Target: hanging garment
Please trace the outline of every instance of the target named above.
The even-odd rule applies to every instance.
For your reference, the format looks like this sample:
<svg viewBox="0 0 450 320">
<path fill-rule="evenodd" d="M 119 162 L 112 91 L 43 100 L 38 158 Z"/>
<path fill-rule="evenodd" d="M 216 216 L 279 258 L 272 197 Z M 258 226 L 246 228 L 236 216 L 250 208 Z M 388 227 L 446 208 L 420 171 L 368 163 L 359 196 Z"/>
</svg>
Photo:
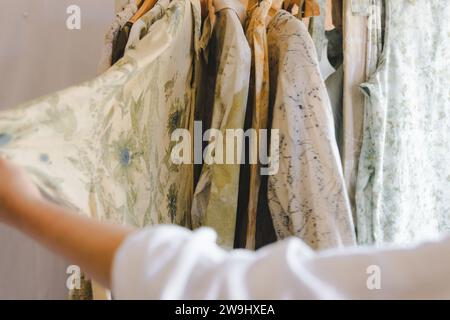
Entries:
<svg viewBox="0 0 450 320">
<path fill-rule="evenodd" d="M 341 157 L 343 153 L 343 98 L 344 100 L 343 91 L 344 80 L 343 51 L 342 22 L 341 15 L 334 11 L 342 9 L 341 2 L 335 1 L 333 4 L 333 24 L 335 24 L 335 29 L 324 32 L 328 41 L 328 57 L 331 64 L 337 71 L 328 77 L 325 82 L 330 100 L 333 111 L 334 117 L 336 139 Z"/>
<path fill-rule="evenodd" d="M 291 236 L 298 236 L 314 249 L 323 249 L 355 244 L 355 237 L 350 206 L 343 178 L 341 164 L 334 131 L 333 115 L 323 79 L 320 74 L 317 57 L 314 45 L 304 24 L 287 12 L 282 10 L 273 18 L 268 27 L 269 62 L 270 68 L 270 106 L 272 110 L 272 130 L 279 130 L 279 172 L 268 178 L 268 201 L 278 238 L 282 239 Z"/>
<path fill-rule="evenodd" d="M 325 82 L 332 108 L 334 117 L 335 134 L 338 147 L 341 155 L 343 142 L 342 139 L 343 115 L 343 71 L 342 60 L 343 56 L 342 39 L 342 29 L 339 25 L 339 19 L 337 23 L 338 27 L 330 31 L 326 31 L 325 27 L 327 19 L 327 13 L 334 13 L 335 18 L 340 16 L 333 12 L 327 12 L 327 10 L 335 10 L 336 4 L 332 7 L 327 7 L 328 1 L 324 0 L 319 1 L 321 16 L 311 18 L 309 26 L 309 31 L 316 48 L 316 52 L 321 53 L 318 57 L 322 76 Z"/>
<path fill-rule="evenodd" d="M 367 39 L 368 26 L 367 23 L 367 16 L 361 15 L 353 14 L 352 9 L 352 1 L 355 1 L 354 8 L 358 8 L 362 8 L 362 4 L 358 7 L 356 7 L 356 1 L 365 1 L 367 0 L 343 0 L 343 37 L 344 57 L 343 108 L 343 142 L 341 155 L 345 181 L 354 215 L 356 211 L 355 206 L 355 196 L 356 180 L 362 140 L 364 109 L 364 96 L 359 86 L 366 81 Z"/>
<path fill-rule="evenodd" d="M 351 2 L 351 10 L 352 14 L 363 16 L 366 16 L 370 14 L 371 8 L 370 9 L 372 0 L 350 0 Z"/>
<path fill-rule="evenodd" d="M 200 79 L 197 85 L 198 89 L 196 119 L 203 121 L 203 128 L 207 129 L 211 128 L 219 130 L 225 139 L 227 129 L 243 130 L 248 95 L 251 60 L 251 53 L 242 27 L 245 17 L 245 10 L 238 0 L 219 0 L 214 2 L 215 20 L 213 24 L 208 16 L 203 28 L 202 45 L 204 52 L 204 60 Z M 225 140 L 223 144 L 224 153 L 220 152 L 220 146 L 216 143 L 217 149 L 208 154 L 215 154 L 213 163 L 205 163 L 195 191 L 192 209 L 192 219 L 193 227 L 208 226 L 213 228 L 218 232 L 220 244 L 228 248 L 232 248 L 234 244 L 238 195 L 240 166 L 238 161 L 237 152 L 241 150 L 235 145 L 233 149 L 229 145 L 234 142 Z M 235 156 L 234 164 L 226 164 L 226 155 L 227 151 L 233 151 Z M 215 162 L 223 159 L 223 164 Z"/>
<path fill-rule="evenodd" d="M 328 58 L 332 66 L 337 70 L 343 63 L 343 35 L 342 28 L 335 27 L 337 28 L 325 32 L 325 35 L 328 41 Z"/>
<path fill-rule="evenodd" d="M 327 0 L 319 0 L 318 3 L 320 10 L 320 16 L 312 17 L 309 24 L 309 31 L 316 48 L 316 52 L 318 53 L 318 57 L 321 73 L 324 80 L 325 80 L 332 74 L 336 71 L 330 63 L 328 59 L 328 40 L 326 36 L 325 30 L 327 11 Z"/>
<path fill-rule="evenodd" d="M 363 87 L 369 102 L 365 109 L 364 128 L 364 137 L 358 176 L 357 193 L 357 219 L 358 241 L 363 244 L 379 244 L 384 242 L 407 243 L 433 237 L 443 232 L 448 232 L 450 225 L 450 137 L 450 98 L 449 94 L 450 74 L 450 46 L 449 35 L 450 7 L 445 0 L 432 1 L 420 0 L 387 0 L 386 5 L 386 35 L 383 53 L 377 71 Z"/>
<path fill-rule="evenodd" d="M 336 138 L 341 157 L 343 153 L 343 101 L 344 97 L 343 93 L 344 77 L 343 54 L 342 29 L 338 27 L 334 29 L 326 32 L 326 36 L 328 40 L 328 57 L 330 62 L 336 71 L 325 80 L 325 82 L 328 93 L 333 111 L 334 118 Z"/>
<path fill-rule="evenodd" d="M 118 34 L 113 43 L 112 58 L 112 64 L 114 64 L 118 61 L 123 57 L 125 53 L 126 47 L 133 24 L 133 23 L 129 21 L 125 23 L 125 24 L 120 30 Z"/>
<path fill-rule="evenodd" d="M 343 139 L 343 82 L 344 76 L 342 63 L 337 70 L 331 75 L 328 78 L 325 82 L 333 113 L 334 119 L 334 124 L 336 140 L 340 155 L 342 153 Z"/>
<path fill-rule="evenodd" d="M 189 224 L 193 175 L 192 165 L 175 165 L 170 157 L 172 147 L 171 134 L 177 128 L 191 129 L 193 109 L 191 86 L 195 50 L 201 22 L 199 1 L 175 0 L 170 5 L 165 15 L 151 27 L 148 35 L 115 66 L 94 80 L 30 102 L 15 109 L 0 114 L 0 153 L 7 156 L 26 169 L 43 192 L 54 199 L 94 218 L 141 227 L 151 224 L 166 223 Z"/>
<path fill-rule="evenodd" d="M 368 28 L 367 35 L 367 44 L 366 75 L 366 80 L 370 79 L 377 69 L 382 55 L 383 45 L 383 33 L 384 25 L 383 27 L 384 8 L 383 4 L 384 0 L 370 0 L 370 5 L 367 24 Z"/>
<path fill-rule="evenodd" d="M 134 23 L 131 29 L 125 49 L 127 52 L 130 48 L 134 49 L 140 40 L 147 34 L 149 29 L 152 24 L 163 16 L 171 0 L 158 0 L 154 7 L 138 20 Z"/>
<path fill-rule="evenodd" d="M 371 4 L 368 8 L 362 7 L 363 1 L 359 5 L 359 12 L 367 12 L 366 25 L 367 25 L 366 40 L 366 51 L 365 74 L 365 81 L 367 81 L 374 75 L 383 59 L 381 59 L 384 41 L 383 39 L 384 29 L 383 21 L 385 20 L 384 13 L 384 6 L 383 4 L 384 0 L 371 0 L 365 4 Z M 358 156 L 355 163 L 353 177 L 356 179 L 360 153 L 354 156 Z M 370 102 L 368 97 L 364 96 L 363 112 L 366 108 L 370 108 Z M 355 200 L 356 189 L 351 194 L 352 200 Z M 354 215 L 356 221 L 356 203 L 354 203 Z M 357 133 L 360 134 L 361 144 L 362 144 L 363 131 Z M 359 124 L 363 126 L 363 120 L 360 120 Z M 360 151 L 361 145 L 359 145 L 358 153 Z M 364 130 L 362 126 L 360 130 Z M 355 181 L 355 189 L 356 187 L 356 180 Z M 359 85 L 358 88 L 362 88 Z"/>
<path fill-rule="evenodd" d="M 130 3 L 125 6 L 122 11 L 121 11 L 116 14 L 116 18 L 107 32 L 105 36 L 104 42 L 104 46 L 98 68 L 98 73 L 100 74 L 104 72 L 110 68 L 112 64 L 113 43 L 117 36 L 119 32 L 129 19 L 137 12 L 138 8 L 135 3 Z"/>
<path fill-rule="evenodd" d="M 316 48 L 316 52 L 320 53 L 324 50 L 322 49 L 327 46 L 327 40 L 325 36 L 326 15 L 327 7 L 327 0 L 317 0 L 320 10 L 320 16 L 312 17 L 309 24 L 309 31 Z M 319 60 L 321 57 L 319 54 Z"/>
<path fill-rule="evenodd" d="M 306 19 L 311 17 L 320 16 L 321 12 L 320 4 L 320 0 L 287 0 L 279 2 L 282 4 L 280 6 L 276 6 L 276 9 L 282 8 L 289 11 L 295 12 L 295 16 L 300 19 Z"/>
<path fill-rule="evenodd" d="M 246 117 L 245 129 L 254 129 L 256 134 L 254 138 L 253 143 L 249 142 L 246 146 L 247 151 L 245 164 L 241 166 L 241 172 L 239 190 L 239 197 L 237 231 L 241 233 L 236 236 L 235 247 L 245 247 L 248 249 L 255 249 L 257 219 L 258 215 L 258 199 L 261 182 L 261 163 L 259 155 L 259 139 L 258 135 L 261 129 L 267 129 L 268 125 L 269 83 L 269 74 L 266 23 L 267 16 L 272 4 L 272 0 L 263 0 L 258 3 L 258 1 L 249 2 L 248 6 L 249 10 L 245 32 L 251 51 L 252 59 L 250 77 L 250 85 Z M 258 163 L 250 163 L 251 156 Z M 256 154 L 250 155 L 251 151 Z"/>
</svg>

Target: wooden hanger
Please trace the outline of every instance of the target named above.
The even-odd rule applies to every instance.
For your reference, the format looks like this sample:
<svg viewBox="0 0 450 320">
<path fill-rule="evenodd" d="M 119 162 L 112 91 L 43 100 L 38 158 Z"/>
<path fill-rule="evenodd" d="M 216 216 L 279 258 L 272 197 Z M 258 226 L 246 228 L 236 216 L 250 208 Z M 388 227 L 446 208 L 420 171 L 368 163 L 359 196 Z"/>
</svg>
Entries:
<svg viewBox="0 0 450 320">
<path fill-rule="evenodd" d="M 293 13 L 294 7 L 295 6 L 296 6 L 296 10 L 298 10 L 297 16 L 300 18 L 307 18 L 315 16 L 320 16 L 320 7 L 316 0 L 286 0 L 284 3 L 283 7 L 284 9 Z"/>
<path fill-rule="evenodd" d="M 298 6 L 297 7 L 299 11 L 303 10 L 304 4 L 305 4 L 305 0 L 287 0 L 283 2 L 283 9 L 292 13 L 293 13 L 294 6 Z"/>
<path fill-rule="evenodd" d="M 246 1 L 246 4 L 244 3 L 245 1 L 240 1 L 246 8 L 247 12 L 249 12 L 255 8 L 259 4 L 259 0 L 250 0 Z"/>
<path fill-rule="evenodd" d="M 143 0 L 143 2 L 140 7 L 136 14 L 128 21 L 134 24 L 137 20 L 138 20 L 145 14 L 153 8 L 157 1 L 158 0 Z"/>
<path fill-rule="evenodd" d="M 271 8 L 269 10 L 268 15 L 270 18 L 274 17 L 277 12 L 284 7 L 284 1 L 282 0 L 273 0 Z"/>
<path fill-rule="evenodd" d="M 215 23 L 215 9 L 213 4 L 213 0 L 207 0 L 208 15 L 210 19 L 211 24 L 214 25 Z"/>
<path fill-rule="evenodd" d="M 320 16 L 320 7 L 316 0 L 305 0 L 305 6 L 304 17 L 307 17 Z"/>
</svg>

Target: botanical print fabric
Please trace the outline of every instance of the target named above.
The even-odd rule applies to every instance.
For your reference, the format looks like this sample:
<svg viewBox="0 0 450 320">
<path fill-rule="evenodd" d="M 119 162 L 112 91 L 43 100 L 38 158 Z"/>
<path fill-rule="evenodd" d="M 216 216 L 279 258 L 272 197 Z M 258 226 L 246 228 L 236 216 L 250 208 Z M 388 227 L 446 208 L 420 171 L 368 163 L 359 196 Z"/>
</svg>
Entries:
<svg viewBox="0 0 450 320">
<path fill-rule="evenodd" d="M 279 172 L 269 177 L 268 200 L 278 238 L 282 239 L 291 236 L 298 236 L 315 250 L 355 244 L 355 238 L 351 210 L 343 177 L 341 164 L 334 131 L 333 115 L 324 82 L 321 76 L 314 44 L 304 24 L 289 13 L 281 9 L 269 24 L 268 35 L 270 78 L 270 107 L 273 113 L 272 120 L 272 130 L 277 129 L 280 135 L 279 156 Z"/>
<path fill-rule="evenodd" d="M 365 72 L 365 78 L 367 82 L 374 74 L 377 70 L 381 62 L 382 64 L 383 37 L 384 29 L 383 22 L 385 9 L 383 4 L 384 0 L 370 0 L 371 4 L 367 17 L 367 34 Z M 364 96 L 363 112 L 366 108 L 370 108 L 370 99 L 368 96 Z M 353 167 L 354 173 L 355 179 L 357 176 L 359 158 Z M 354 202 L 356 190 L 352 190 L 351 198 Z M 364 91 L 364 83 L 357 87 L 361 89 L 362 94 Z M 356 220 L 356 203 L 354 203 L 354 214 Z M 362 145 L 363 131 L 360 132 L 361 143 Z M 363 125 L 363 119 L 359 124 Z"/>
<path fill-rule="evenodd" d="M 138 20 L 134 23 L 130 32 L 127 44 L 126 45 L 126 52 L 131 48 L 132 50 L 142 38 L 147 34 L 149 29 L 152 24 L 163 16 L 170 2 L 169 0 L 158 0 L 154 7 Z"/>
<path fill-rule="evenodd" d="M 309 31 L 315 45 L 318 56 L 319 62 L 322 57 L 322 53 L 324 49 L 327 45 L 327 39 L 325 35 L 326 14 L 327 6 L 327 0 L 317 0 L 320 10 L 320 16 L 312 17 L 309 24 Z"/>
<path fill-rule="evenodd" d="M 0 153 L 7 156 L 26 169 L 43 192 L 60 203 L 68 205 L 91 217 L 139 227 L 160 223 L 174 223 L 188 226 L 193 188 L 192 165 L 176 165 L 169 159 L 172 148 L 171 133 L 178 128 L 191 129 L 193 109 L 191 86 L 193 66 L 201 21 L 199 1 L 173 0 L 164 17 L 152 25 L 147 36 L 117 64 L 96 79 L 25 104 L 15 109 L 0 114 Z"/>
<path fill-rule="evenodd" d="M 272 4 L 272 0 L 263 0 L 249 12 L 249 16 L 246 27 L 246 36 L 251 49 L 252 58 L 249 96 L 247 108 L 247 112 L 251 117 L 251 128 L 255 129 L 259 132 L 260 129 L 267 129 L 268 125 L 269 85 L 269 74 L 268 55 L 266 25 L 266 19 Z M 249 183 L 247 210 L 247 234 L 245 243 L 247 249 L 255 249 L 256 233 L 256 224 L 258 204 L 258 197 L 261 183 L 260 166 L 258 160 L 258 164 L 251 164 L 250 168 L 248 185 Z M 247 181 L 241 181 L 241 183 L 247 183 Z"/>
<path fill-rule="evenodd" d="M 116 14 L 116 18 L 105 35 L 104 46 L 98 68 L 98 73 L 100 74 L 104 72 L 111 67 L 112 63 L 113 43 L 122 27 L 126 24 L 129 19 L 137 12 L 138 8 L 135 3 L 130 3 L 125 6 L 122 11 L 121 11 Z"/>
<path fill-rule="evenodd" d="M 376 70 L 380 62 L 380 58 L 382 53 L 383 47 L 383 25 L 382 21 L 384 16 L 384 8 L 383 4 L 384 0 L 370 0 L 370 5 L 367 24 L 368 25 L 367 40 L 367 51 L 366 72 L 366 76 L 368 80 Z"/>
<path fill-rule="evenodd" d="M 351 2 L 351 13 L 355 15 L 366 16 L 370 14 L 371 8 L 370 8 L 372 0 L 350 0 Z"/>
<path fill-rule="evenodd" d="M 214 6 L 216 10 L 214 23 L 208 18 L 203 28 L 202 45 L 204 49 L 204 65 L 201 69 L 202 75 L 197 86 L 199 88 L 197 100 L 197 115 L 202 115 L 197 119 L 203 121 L 203 126 L 205 130 L 212 128 L 220 130 L 224 138 L 228 129 L 243 129 L 248 95 L 251 60 L 250 49 L 244 34 L 242 25 L 245 14 L 245 10 L 237 0 L 214 1 Z M 239 183 L 240 166 L 235 156 L 234 164 L 205 163 L 195 191 L 192 209 L 192 219 L 193 227 L 209 226 L 217 231 L 219 238 L 219 244 L 227 248 L 233 248 L 235 233 Z M 227 141 L 223 142 L 223 149 L 227 151 Z M 236 155 L 238 149 L 235 145 L 234 154 Z"/>
<path fill-rule="evenodd" d="M 363 87 L 368 96 L 364 121 L 364 138 L 358 177 L 357 194 L 357 219 L 358 241 L 363 244 L 378 244 L 386 242 L 407 243 L 422 240 L 448 231 L 450 226 L 450 108 L 449 86 L 450 82 L 450 24 L 450 6 L 447 0 L 428 1 L 424 0 L 386 0 L 386 40 L 378 70 Z"/>
<path fill-rule="evenodd" d="M 142 47 L 141 52 L 151 52 L 156 49 L 157 55 L 139 66 L 135 58 L 129 56 L 119 67 L 91 82 L 28 103 L 14 111 L 3 113 L 0 119 L 0 152 L 6 154 L 34 174 L 37 184 L 57 202 L 73 207 L 91 216 L 139 226 L 149 224 L 149 192 L 156 197 L 168 199 L 169 194 L 156 194 L 164 191 L 161 180 L 152 186 L 142 167 L 142 159 L 151 131 L 146 128 L 145 118 L 138 122 L 136 116 L 154 117 L 148 109 L 159 102 L 159 108 L 163 110 L 166 102 L 158 98 L 158 89 L 163 93 L 164 87 L 134 86 L 134 82 L 149 83 L 145 78 L 145 70 L 150 70 L 149 65 L 158 64 L 157 70 L 168 65 L 172 66 L 176 61 L 189 62 L 190 50 L 185 51 L 186 57 L 180 56 L 169 62 L 161 58 L 155 59 L 170 42 L 177 41 L 179 37 L 171 36 L 166 43 L 153 35 L 155 39 Z M 120 13 L 107 36 L 103 62 L 105 70 L 110 68 L 112 41 L 121 24 L 127 21 L 137 9 L 134 5 L 129 5 Z M 179 17 L 179 11 L 186 11 L 178 5 L 174 5 L 174 12 L 162 23 L 173 26 L 172 35 L 179 33 L 184 24 Z M 76 299 L 93 297 L 90 283 L 83 279 L 81 289 L 70 291 L 70 298 Z M 147 157 L 152 159 L 149 168 L 156 168 L 158 159 L 155 155 L 151 155 L 148 150 Z M 189 206 L 190 189 L 179 193 L 185 196 Z M 180 83 L 177 87 L 179 97 L 186 93 Z M 156 217 L 151 222 L 166 222 L 170 219 Z M 158 129 L 154 121 L 148 121 L 153 131 Z M 189 70 L 180 70 L 184 73 L 180 80 L 184 77 L 189 78 Z M 95 298 L 104 293 L 99 290 L 94 291 Z M 175 103 L 173 99 L 181 99 L 174 96 L 167 103 Z M 182 170 L 184 176 L 189 175 L 189 170 Z M 132 92 L 136 92 L 139 98 L 133 97 Z M 136 135 L 147 132 L 142 138 Z M 144 175 L 139 178 L 140 171 Z M 123 91 L 118 89 L 124 87 Z"/>
<path fill-rule="evenodd" d="M 343 30 L 344 64 L 343 100 L 343 142 L 341 155 L 345 181 L 353 211 L 355 215 L 355 198 L 356 180 L 362 140 L 364 112 L 364 96 L 359 86 L 366 81 L 367 39 L 368 25 L 366 16 L 353 15 L 351 6 L 352 0 L 343 0 L 344 9 Z"/>
</svg>

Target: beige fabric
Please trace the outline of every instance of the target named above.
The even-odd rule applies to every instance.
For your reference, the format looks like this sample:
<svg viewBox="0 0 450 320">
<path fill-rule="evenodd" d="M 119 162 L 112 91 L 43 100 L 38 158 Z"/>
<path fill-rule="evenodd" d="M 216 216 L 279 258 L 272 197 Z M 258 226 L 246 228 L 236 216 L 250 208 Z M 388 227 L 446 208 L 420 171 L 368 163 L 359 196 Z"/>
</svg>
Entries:
<svg viewBox="0 0 450 320">
<path fill-rule="evenodd" d="M 166 10 L 170 2 L 169 0 L 158 0 L 154 7 L 142 17 L 134 23 L 131 29 L 129 36 L 128 41 L 126 45 L 125 52 L 136 47 L 140 40 L 147 34 L 150 27 L 153 23 L 162 17 Z"/>
<path fill-rule="evenodd" d="M 270 108 L 273 112 L 271 129 L 279 132 L 279 155 L 279 171 L 268 177 L 268 201 L 275 229 L 279 239 L 295 236 L 300 238 L 315 250 L 320 250 L 355 244 L 355 235 L 350 205 L 343 177 L 342 168 L 334 130 L 333 115 L 325 85 L 320 73 L 318 61 L 313 42 L 304 24 L 285 10 L 280 10 L 270 23 L 268 29 L 268 43 L 270 74 Z"/>
<path fill-rule="evenodd" d="M 98 67 L 98 73 L 101 74 L 108 70 L 112 64 L 112 59 L 113 43 L 120 30 L 125 24 L 138 10 L 138 6 L 133 2 L 128 1 L 125 3 L 120 3 L 116 2 L 116 17 L 109 29 L 104 38 L 104 45 L 100 61 Z M 73 291 L 69 293 L 70 300 L 91 300 L 92 297 L 95 300 L 111 300 L 111 293 L 106 289 L 93 280 L 83 279 L 82 284 L 82 289 L 78 291 Z M 88 295 L 92 292 L 92 296 Z"/>
<path fill-rule="evenodd" d="M 257 130 L 262 129 L 267 129 L 268 123 L 269 91 L 269 73 L 266 24 L 267 15 L 272 4 L 272 0 L 262 0 L 259 5 L 251 9 L 246 30 L 246 36 L 250 46 L 252 54 L 252 64 L 250 80 L 249 103 L 247 108 L 251 109 L 252 119 L 252 128 Z M 249 194 L 248 201 L 248 214 L 246 248 L 255 250 L 256 222 L 258 203 L 258 196 L 261 183 L 260 164 L 251 164 L 250 169 Z M 255 150 L 259 154 L 256 143 L 256 148 L 250 150 Z"/>
<path fill-rule="evenodd" d="M 113 43 L 119 31 L 132 16 L 137 12 L 138 8 L 137 3 L 133 1 L 116 1 L 116 18 L 105 35 L 103 52 L 98 67 L 98 73 L 101 74 L 110 68 L 112 64 L 112 59 Z M 86 282 L 81 284 L 85 287 L 82 291 L 89 292 L 91 289 L 92 293 L 92 298 L 95 300 L 111 300 L 111 293 L 95 281 L 89 279 L 90 285 Z M 90 300 L 88 299 L 76 299 L 72 294 L 71 299 L 76 300 Z"/>
<path fill-rule="evenodd" d="M 242 22 L 239 18 L 244 18 L 245 10 L 237 0 L 229 0 L 225 1 L 215 1 L 214 6 L 216 11 L 214 24 L 208 17 L 204 25 L 202 39 L 204 65 L 200 68 L 201 78 L 197 84 L 198 90 L 196 113 L 203 122 L 203 130 L 211 128 L 220 130 L 224 138 L 228 129 L 243 129 L 247 102 L 251 60 L 251 53 L 242 26 Z M 219 236 L 219 243 L 227 248 L 232 248 L 234 244 L 239 183 L 240 167 L 235 155 L 235 164 L 205 163 L 198 183 L 196 187 L 192 208 L 192 222 L 194 229 L 205 225 L 214 228 Z M 227 144 L 224 140 L 223 148 L 227 151 Z M 237 154 L 236 144 L 233 153 Z"/>
<path fill-rule="evenodd" d="M 92 294 L 93 300 L 110 300 L 112 299 L 111 292 L 107 289 L 102 286 L 94 280 L 91 280 Z M 81 300 L 85 300 L 87 299 L 83 299 Z"/>
<path fill-rule="evenodd" d="M 178 129 L 190 129 L 193 118 L 193 106 L 191 85 L 200 27 L 200 8 L 197 0 L 173 0 L 163 18 L 153 25 L 148 36 L 115 65 L 96 79 L 32 101 L 2 113 L 0 117 L 0 154 L 5 155 L 27 170 L 42 191 L 56 202 L 70 207 L 93 218 L 139 227 L 161 223 L 173 223 L 190 226 L 190 210 L 193 191 L 193 169 L 191 164 L 174 164 L 171 159 L 171 151 L 175 144 L 171 138 L 171 133 Z"/>
<path fill-rule="evenodd" d="M 366 71 L 366 80 L 370 79 L 377 69 L 380 63 L 380 59 L 382 55 L 383 45 L 383 23 L 384 11 L 383 0 L 370 0 L 370 5 L 367 23 L 367 48 Z"/>
<path fill-rule="evenodd" d="M 100 74 L 104 72 L 110 68 L 112 64 L 112 60 L 113 42 L 120 30 L 126 23 L 134 14 L 138 9 L 135 3 L 131 3 L 124 6 L 123 9 L 117 12 L 116 17 L 109 29 L 105 35 L 104 42 L 104 46 L 101 58 L 98 67 L 98 73 Z"/>
<path fill-rule="evenodd" d="M 372 9 L 370 8 L 372 0 L 350 0 L 351 2 L 351 10 L 352 14 L 362 16 L 367 16 L 372 13 L 371 12 Z"/>
</svg>

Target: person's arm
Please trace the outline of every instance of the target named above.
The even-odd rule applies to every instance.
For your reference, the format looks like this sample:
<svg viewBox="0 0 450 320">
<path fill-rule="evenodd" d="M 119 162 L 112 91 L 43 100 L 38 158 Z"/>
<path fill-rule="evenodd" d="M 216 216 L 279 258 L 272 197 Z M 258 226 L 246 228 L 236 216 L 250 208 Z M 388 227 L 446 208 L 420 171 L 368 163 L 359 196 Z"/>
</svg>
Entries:
<svg viewBox="0 0 450 320">
<path fill-rule="evenodd" d="M 36 188 L 23 171 L 0 157 L 0 222 L 4 222 L 30 236 L 56 253 L 65 257 L 80 267 L 104 286 L 110 288 L 111 268 L 115 253 L 123 241 L 133 230 L 128 228 L 95 221 L 53 204 L 43 199 Z"/>
<path fill-rule="evenodd" d="M 349 248 L 318 253 L 314 252 L 297 237 L 280 241 L 255 252 L 244 250 L 225 251 L 216 244 L 216 236 L 213 230 L 204 227 L 193 232 L 176 226 L 156 226 L 139 231 L 127 238 L 116 254 L 112 274 L 112 287 L 115 298 L 120 299 L 244 300 L 291 299 L 450 299 L 450 238 L 430 242 L 412 246 L 376 248 Z"/>
<path fill-rule="evenodd" d="M 135 233 L 131 230 L 93 221 L 48 203 L 41 199 L 37 190 L 22 171 L 0 158 L 0 220 L 23 231 L 56 252 L 72 260 L 112 290 L 117 299 L 407 299 L 450 298 L 450 238 L 411 247 L 375 249 L 367 248 L 356 248 L 337 251 L 333 250 L 318 254 L 309 249 L 300 239 L 294 238 L 276 243 L 256 252 L 244 250 L 225 251 L 216 244 L 216 234 L 210 229 L 200 229 L 194 232 L 175 226 L 156 226 Z"/>
</svg>

